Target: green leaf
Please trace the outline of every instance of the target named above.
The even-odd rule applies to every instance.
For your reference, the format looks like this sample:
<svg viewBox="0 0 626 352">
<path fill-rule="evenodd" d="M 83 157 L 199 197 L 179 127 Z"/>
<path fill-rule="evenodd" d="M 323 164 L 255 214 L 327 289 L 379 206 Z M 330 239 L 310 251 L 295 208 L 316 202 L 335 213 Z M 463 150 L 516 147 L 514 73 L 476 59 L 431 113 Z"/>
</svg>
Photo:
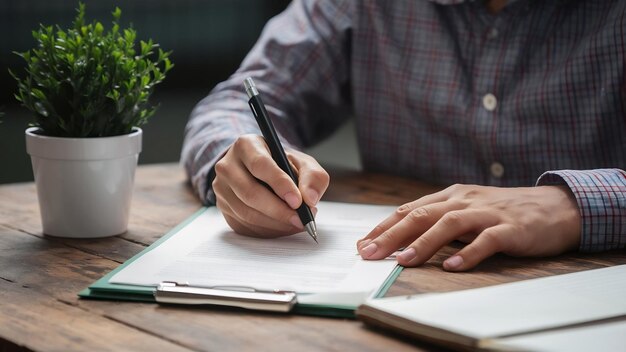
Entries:
<svg viewBox="0 0 626 352">
<path fill-rule="evenodd" d="M 41 25 L 31 33 L 37 46 L 23 53 L 13 52 L 26 62 L 24 73 L 8 72 L 16 80 L 18 90 L 14 98 L 36 115 L 34 125 L 41 127 L 47 135 L 67 137 L 94 137 L 128 133 L 133 127 L 145 124 L 156 109 L 147 102 L 155 86 L 160 83 L 173 65 L 168 58 L 170 52 L 165 52 L 151 39 L 137 41 L 137 32 L 132 28 L 120 28 L 121 10 L 117 7 L 112 13 L 113 21 L 109 32 L 101 22 L 86 20 L 86 5 L 80 2 L 71 28 Z"/>
<path fill-rule="evenodd" d="M 46 117 L 48 116 L 48 112 L 45 108 L 41 102 L 37 102 L 34 104 L 36 112 L 41 115 Z"/>
<path fill-rule="evenodd" d="M 174 66 L 168 58 L 167 57 L 164 61 L 165 67 L 165 72 L 167 72 L 171 70 Z"/>
<path fill-rule="evenodd" d="M 101 35 L 102 34 L 104 29 L 103 25 L 99 22 L 98 21 L 95 25 L 94 31 L 97 35 Z"/>
<path fill-rule="evenodd" d="M 141 55 L 143 56 L 147 56 L 150 52 L 151 46 L 147 43 L 143 41 L 140 41 L 141 51 Z"/>
<path fill-rule="evenodd" d="M 115 22 L 118 22 L 121 17 L 121 15 L 122 13 L 120 8 L 118 7 L 116 7 L 114 11 L 112 13 L 113 17 Z"/>
</svg>

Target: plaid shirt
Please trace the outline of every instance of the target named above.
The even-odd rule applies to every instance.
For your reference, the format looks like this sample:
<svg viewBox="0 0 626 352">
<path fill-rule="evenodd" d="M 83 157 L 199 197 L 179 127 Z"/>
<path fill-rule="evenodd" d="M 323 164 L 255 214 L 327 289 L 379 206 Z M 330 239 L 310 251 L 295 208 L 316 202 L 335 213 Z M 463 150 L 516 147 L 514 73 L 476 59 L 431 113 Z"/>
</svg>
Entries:
<svg viewBox="0 0 626 352">
<path fill-rule="evenodd" d="M 248 106 L 242 83 L 246 76 L 254 77 L 272 118 L 285 143 L 295 148 L 307 147 L 330 135 L 349 115 L 356 118 L 358 142 L 364 170 L 397 174 L 437 184 L 470 183 L 507 187 L 540 184 L 567 184 L 577 199 L 582 219 L 581 250 L 591 251 L 626 247 L 626 173 L 622 170 L 626 164 L 626 1 L 603 0 L 511 1 L 499 14 L 490 14 L 482 1 L 435 0 L 313 1 L 294 1 L 284 12 L 270 21 L 237 72 L 220 84 L 194 110 L 187 127 L 182 159 L 195 190 L 203 201 L 211 203 L 212 195 L 207 178 L 214 163 L 241 133 L 260 133 Z"/>
</svg>

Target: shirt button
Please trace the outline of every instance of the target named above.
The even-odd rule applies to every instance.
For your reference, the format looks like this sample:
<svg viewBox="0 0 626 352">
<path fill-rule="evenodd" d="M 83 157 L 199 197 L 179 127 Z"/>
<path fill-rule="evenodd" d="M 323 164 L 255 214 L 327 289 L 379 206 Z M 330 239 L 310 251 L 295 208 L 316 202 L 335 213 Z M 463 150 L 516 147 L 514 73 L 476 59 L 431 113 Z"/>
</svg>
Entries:
<svg viewBox="0 0 626 352">
<path fill-rule="evenodd" d="M 504 167 L 501 163 L 497 162 L 493 162 L 490 167 L 490 171 L 493 177 L 497 178 L 501 178 L 503 176 L 504 172 Z"/>
<path fill-rule="evenodd" d="M 487 39 L 494 39 L 498 37 L 499 33 L 499 32 L 496 28 L 492 28 L 488 31 L 487 35 Z"/>
<path fill-rule="evenodd" d="M 496 109 L 497 105 L 497 101 L 496 97 L 493 94 L 489 93 L 483 97 L 482 102 L 485 109 L 489 111 L 493 111 Z"/>
</svg>

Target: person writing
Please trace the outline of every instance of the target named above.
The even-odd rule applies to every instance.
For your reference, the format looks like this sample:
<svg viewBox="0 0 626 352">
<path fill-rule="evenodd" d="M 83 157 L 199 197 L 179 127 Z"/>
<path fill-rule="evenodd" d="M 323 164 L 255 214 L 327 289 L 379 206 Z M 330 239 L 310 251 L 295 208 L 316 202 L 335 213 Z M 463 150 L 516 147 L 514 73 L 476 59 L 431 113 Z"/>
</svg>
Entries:
<svg viewBox="0 0 626 352">
<path fill-rule="evenodd" d="M 192 184 L 203 202 L 216 204 L 233 230 L 246 235 L 262 237 L 284 236 L 303 231 L 295 210 L 304 202 L 313 209 L 329 185 L 329 176 L 316 160 L 300 151 L 327 137 L 350 116 L 354 117 L 364 170 L 400 175 L 451 187 L 403 205 L 356 244 L 364 259 L 382 259 L 402 246 L 406 248 L 396 257 L 400 265 L 416 266 L 425 262 L 450 241 L 458 240 L 468 244 L 442 264 L 446 271 L 468 270 L 498 251 L 515 256 L 549 256 L 572 250 L 599 251 L 626 247 L 626 117 L 626 37 L 626 1 L 550 1 L 518 0 L 465 1 L 459 0 L 355 1 L 296 0 L 282 13 L 268 22 L 258 41 L 231 78 L 219 84 L 195 108 L 186 129 L 182 158 Z M 247 76 L 254 78 L 300 180 L 296 186 L 273 160 L 252 116 L 241 84 Z"/>
</svg>

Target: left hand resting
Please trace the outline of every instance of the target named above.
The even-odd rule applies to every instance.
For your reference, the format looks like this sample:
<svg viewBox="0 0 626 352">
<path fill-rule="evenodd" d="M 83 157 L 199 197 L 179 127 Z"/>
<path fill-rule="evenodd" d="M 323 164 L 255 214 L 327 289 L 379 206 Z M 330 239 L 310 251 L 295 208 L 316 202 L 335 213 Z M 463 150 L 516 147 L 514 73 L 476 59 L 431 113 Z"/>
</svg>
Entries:
<svg viewBox="0 0 626 352">
<path fill-rule="evenodd" d="M 472 268 L 486 258 L 499 252 L 514 256 L 550 256 L 579 248 L 581 219 L 575 198 L 566 186 L 544 186 L 520 188 L 504 188 L 470 185 L 454 185 L 442 191 L 428 195 L 399 207 L 396 212 L 384 220 L 365 237 L 357 242 L 359 253 L 365 259 L 383 259 L 401 247 L 407 247 L 397 256 L 398 264 L 405 266 L 417 266 L 426 262 L 441 248 L 455 239 L 469 244 L 443 262 L 443 268 L 449 271 L 464 271 Z"/>
</svg>

